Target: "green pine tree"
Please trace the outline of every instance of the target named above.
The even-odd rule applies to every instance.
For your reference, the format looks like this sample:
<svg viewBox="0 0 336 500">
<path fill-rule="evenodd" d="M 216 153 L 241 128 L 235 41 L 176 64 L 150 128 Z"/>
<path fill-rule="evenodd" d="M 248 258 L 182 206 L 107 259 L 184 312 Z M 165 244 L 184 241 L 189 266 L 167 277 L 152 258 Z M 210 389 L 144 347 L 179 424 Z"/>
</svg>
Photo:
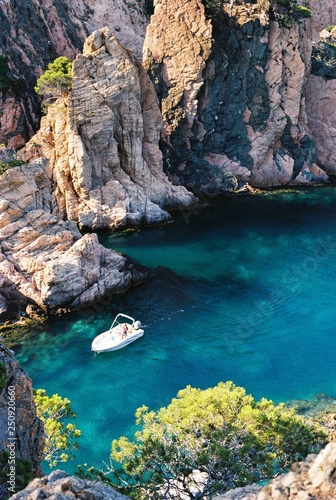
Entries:
<svg viewBox="0 0 336 500">
<path fill-rule="evenodd" d="M 35 90 L 38 94 L 44 96 L 45 100 L 49 101 L 68 94 L 72 84 L 72 63 L 66 56 L 60 56 L 47 66 L 48 68 L 43 75 L 38 78 Z"/>
</svg>

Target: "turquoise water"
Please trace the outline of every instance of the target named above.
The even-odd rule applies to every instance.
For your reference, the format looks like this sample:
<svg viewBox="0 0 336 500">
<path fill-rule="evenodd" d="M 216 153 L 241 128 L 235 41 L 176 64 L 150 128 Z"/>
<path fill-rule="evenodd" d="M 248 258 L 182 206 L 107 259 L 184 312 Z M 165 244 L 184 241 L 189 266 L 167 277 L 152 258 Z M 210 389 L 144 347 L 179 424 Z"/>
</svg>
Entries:
<svg viewBox="0 0 336 500">
<path fill-rule="evenodd" d="M 81 447 L 76 462 L 102 466 L 102 460 L 107 460 L 112 439 L 134 431 L 134 411 L 143 404 L 155 409 L 167 405 L 178 390 L 189 384 L 203 388 L 228 380 L 243 386 L 257 398 L 264 396 L 278 402 L 299 398 L 308 398 L 322 392 L 336 397 L 336 309 L 334 304 L 336 277 L 336 192 L 332 187 L 286 193 L 267 193 L 260 196 L 213 199 L 211 206 L 197 213 L 177 214 L 175 223 L 156 229 L 100 236 L 102 243 L 123 253 L 152 270 L 149 281 L 107 304 L 50 320 L 44 333 L 38 333 L 16 349 L 19 361 L 32 377 L 35 388 L 44 387 L 50 393 L 57 392 L 70 398 L 77 416 L 77 425 L 82 431 Z M 115 314 L 122 311 L 141 320 L 145 327 L 145 336 L 122 350 L 112 353 L 96 355 L 90 351 L 90 344 L 95 335 L 108 328 Z M 65 466 L 71 471 L 75 464 Z"/>
</svg>

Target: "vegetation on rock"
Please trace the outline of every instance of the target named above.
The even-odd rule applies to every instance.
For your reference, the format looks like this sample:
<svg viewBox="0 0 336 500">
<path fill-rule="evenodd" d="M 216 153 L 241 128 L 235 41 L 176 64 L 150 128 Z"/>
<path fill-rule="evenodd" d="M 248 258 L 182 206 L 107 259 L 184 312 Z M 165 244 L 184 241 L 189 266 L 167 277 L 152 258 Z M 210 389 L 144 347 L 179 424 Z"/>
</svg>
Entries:
<svg viewBox="0 0 336 500">
<path fill-rule="evenodd" d="M 11 148 L 7 148 L 4 144 L 0 144 L 0 175 L 1 175 L 7 170 L 11 168 L 25 164 L 25 162 L 17 157 L 17 154 L 15 150 Z"/>
<path fill-rule="evenodd" d="M 25 488 L 32 478 L 32 466 L 30 461 L 26 459 L 20 458 L 16 458 L 15 463 L 15 486 L 16 492 L 20 491 Z M 9 485 L 8 480 L 8 476 L 10 469 L 10 452 L 3 450 L 5 451 L 0 451 L 0 499 L 5 500 L 7 499 L 13 494 L 7 490 Z"/>
<path fill-rule="evenodd" d="M 271 0 L 273 14 L 278 21 L 283 25 L 289 29 L 293 24 L 301 19 L 310 18 L 311 16 L 311 10 L 308 8 L 298 4 L 297 0 Z"/>
<path fill-rule="evenodd" d="M 71 88 L 72 82 L 72 63 L 66 56 L 60 56 L 47 66 L 48 68 L 43 75 L 38 78 L 35 90 L 38 94 L 43 96 L 45 101 L 49 102 L 62 96 L 66 96 Z"/>
<path fill-rule="evenodd" d="M 77 429 L 73 423 L 67 422 L 69 418 L 77 417 L 71 408 L 71 401 L 67 398 L 63 398 L 57 394 L 50 396 L 47 395 L 45 389 L 37 389 L 34 393 L 34 400 L 36 407 L 36 411 L 37 415 L 44 424 L 45 435 L 44 460 L 48 462 L 50 467 L 54 467 L 60 462 L 64 462 L 74 458 L 74 451 L 78 449 L 79 445 L 76 439 L 81 436 L 81 431 Z"/>
<path fill-rule="evenodd" d="M 312 52 L 312 61 L 311 72 L 313 75 L 320 76 L 326 80 L 336 79 L 336 46 L 333 44 L 319 41 L 313 43 Z"/>
<path fill-rule="evenodd" d="M 7 377 L 7 373 L 5 364 L 2 362 L 0 362 L 0 393 L 2 392 L 5 386 L 6 381 Z"/>
<path fill-rule="evenodd" d="M 136 499 L 141 499 L 153 497 L 157 499 L 175 498 L 182 492 L 192 498 L 208 498 L 217 491 L 222 491 L 270 478 L 287 467 L 295 461 L 303 458 L 309 453 L 322 447 L 326 441 L 326 433 L 318 424 L 308 421 L 283 404 L 276 405 L 271 401 L 262 398 L 258 403 L 243 388 L 235 386 L 231 381 L 206 390 L 195 389 L 189 386 L 179 392 L 176 398 L 167 407 L 155 412 L 144 406 L 136 411 L 136 424 L 142 427 L 135 435 L 134 442 L 124 436 L 112 442 L 111 463 L 108 471 L 111 483 Z M 89 469 L 92 479 L 95 470 Z M 102 472 L 97 474 L 102 479 Z"/>
<path fill-rule="evenodd" d="M 8 57 L 4 55 L 0 55 L 0 91 L 4 92 L 10 89 L 13 85 L 13 81 L 11 77 L 10 77 L 8 65 Z"/>
</svg>

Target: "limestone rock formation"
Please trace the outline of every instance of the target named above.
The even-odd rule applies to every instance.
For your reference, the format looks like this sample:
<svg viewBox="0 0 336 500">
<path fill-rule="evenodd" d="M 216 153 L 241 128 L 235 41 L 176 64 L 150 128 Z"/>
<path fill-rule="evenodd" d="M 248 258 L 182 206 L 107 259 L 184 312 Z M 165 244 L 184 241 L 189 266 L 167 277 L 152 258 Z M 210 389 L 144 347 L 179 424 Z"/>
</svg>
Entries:
<svg viewBox="0 0 336 500">
<path fill-rule="evenodd" d="M 306 102 L 309 127 L 310 133 L 315 142 L 317 149 L 317 162 L 329 175 L 336 175 L 336 157 L 335 153 L 336 149 L 336 79 L 325 80 L 320 76 L 310 75 L 308 80 Z"/>
<path fill-rule="evenodd" d="M 74 222 L 61 220 L 51 213 L 51 187 L 42 162 L 37 162 L 28 166 L 16 167 L 7 171 L 0 178 L 0 267 L 1 303 L 3 316 L 24 312 L 28 303 L 36 305 L 43 309 L 56 309 L 60 307 L 77 307 L 104 296 L 109 292 L 120 292 L 143 278 L 142 274 L 127 266 L 125 259 L 118 254 L 101 246 L 95 234 L 86 234 L 82 238 Z"/>
<path fill-rule="evenodd" d="M 127 500 L 127 497 L 118 493 L 109 486 L 101 482 L 85 480 L 71 476 L 60 470 L 57 470 L 46 476 L 40 479 L 33 480 L 25 489 L 11 497 L 12 500 L 35 500 L 39 499 L 64 500 L 83 499 L 92 500 Z"/>
<path fill-rule="evenodd" d="M 120 227 L 128 225 L 151 224 L 169 220 L 170 216 L 165 209 L 174 209 L 191 206 L 195 198 L 183 187 L 173 185 L 163 172 L 159 140 L 162 122 L 154 89 L 142 66 L 131 52 L 125 49 L 108 28 L 93 33 L 86 41 L 83 55 L 79 55 L 73 65 L 73 87 L 68 101 L 62 100 L 51 107 L 47 117 L 42 120 L 41 128 L 23 155 L 27 160 L 36 154 L 34 143 L 39 145 L 38 154 L 43 154 L 49 161 L 48 169 L 53 183 L 54 197 L 53 203 L 54 213 L 60 217 L 75 221 L 82 228 L 96 229 Z"/>
<path fill-rule="evenodd" d="M 312 137 L 316 145 L 317 151 L 316 162 L 330 175 L 336 175 L 336 63 L 334 43 L 336 42 L 336 27 L 329 31 L 324 29 L 320 34 L 321 41 L 313 41 L 311 74 L 309 75 L 306 90 L 306 106 L 309 130 Z M 325 8 L 325 13 L 330 13 L 327 0 L 323 0 L 322 3 Z M 332 17 L 331 15 L 328 20 L 328 24 L 331 23 Z"/>
<path fill-rule="evenodd" d="M 33 134 L 39 125 L 39 104 L 34 89 L 36 79 L 46 68 L 47 64 L 60 55 L 65 55 L 72 60 L 82 49 L 84 41 L 91 32 L 107 25 L 118 34 L 120 40 L 140 57 L 147 23 L 146 6 L 145 0 L 128 1 L 124 0 L 78 0 L 74 3 L 68 0 L 29 0 L 21 1 L 1 0 L 0 5 L 0 22 L 1 28 L 0 53 L 9 57 L 9 86 L 0 86 L 0 143 L 5 143 L 12 147 L 21 147 Z"/>
<path fill-rule="evenodd" d="M 308 455 L 306 461 L 294 464 L 291 471 L 272 480 L 264 488 L 255 485 L 253 486 L 230 491 L 222 495 L 217 496 L 215 500 L 292 500 L 307 499 L 330 500 L 336 498 L 336 477 L 335 473 L 336 457 L 336 442 L 331 442 L 322 450 L 318 456 L 314 455 Z"/>
<path fill-rule="evenodd" d="M 165 121 L 164 147 L 165 169 L 171 175 L 189 187 L 208 193 L 235 189 L 239 182 L 248 182 L 255 186 L 267 186 L 288 184 L 322 182 L 328 179 L 326 175 L 315 163 L 315 145 L 308 133 L 304 96 L 305 83 L 309 70 L 311 50 L 306 30 L 306 21 L 301 21 L 286 29 L 279 21 L 271 21 L 268 11 L 255 4 L 235 5 L 232 9 L 228 3 L 212 18 L 212 32 L 206 18 L 201 0 L 186 2 L 182 0 L 156 0 L 155 13 L 147 30 L 144 58 L 160 100 Z M 162 35 L 162 43 L 159 36 L 160 26 L 169 26 Z M 187 90 L 180 93 L 185 85 Z"/>
<path fill-rule="evenodd" d="M 5 366 L 6 372 L 5 380 L 0 389 L 0 452 L 6 451 L 10 451 L 13 447 L 12 443 L 15 443 L 15 451 L 16 461 L 20 458 L 28 460 L 31 462 L 33 476 L 41 475 L 40 463 L 43 458 L 44 435 L 43 424 L 37 417 L 33 397 L 31 380 L 15 359 L 12 352 L 0 342 L 0 363 Z M 8 425 L 8 408 L 14 409 L 16 419 L 14 435 L 9 434 L 12 430 Z M 15 401 L 14 407 L 11 403 Z M 2 491 L 1 484 L 0 486 L 0 492 Z"/>
<path fill-rule="evenodd" d="M 164 123 L 164 135 L 167 142 L 171 133 L 176 129 L 181 119 L 185 118 L 186 134 L 188 138 L 191 134 L 191 130 L 197 111 L 197 94 L 203 84 L 202 73 L 205 67 L 205 62 L 209 57 L 212 41 L 212 30 L 211 21 L 205 19 L 203 3 L 197 0 L 179 0 L 171 3 L 164 0 L 156 0 L 155 5 L 155 12 L 151 19 L 148 27 L 143 51 L 145 64 L 150 72 L 157 78 L 156 87 L 161 94 L 160 98 Z M 161 68 L 159 75 L 156 71 L 158 64 Z"/>
<path fill-rule="evenodd" d="M 314 0 L 308 0 L 307 5 L 311 10 L 312 19 L 313 35 L 313 40 L 318 41 L 320 37 L 319 35 L 322 30 L 332 25 L 336 25 L 336 13 L 334 0 L 320 0 L 317 2 Z"/>
</svg>

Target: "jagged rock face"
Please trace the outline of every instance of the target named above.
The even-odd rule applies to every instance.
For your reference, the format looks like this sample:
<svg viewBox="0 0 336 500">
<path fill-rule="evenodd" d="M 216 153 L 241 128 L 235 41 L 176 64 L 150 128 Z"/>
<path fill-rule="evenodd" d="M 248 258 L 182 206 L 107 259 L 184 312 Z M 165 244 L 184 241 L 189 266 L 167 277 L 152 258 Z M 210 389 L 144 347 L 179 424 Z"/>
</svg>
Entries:
<svg viewBox="0 0 336 500">
<path fill-rule="evenodd" d="M 74 308 L 101 298 L 109 292 L 120 292 L 142 279 L 143 275 L 127 267 L 125 259 L 118 254 L 101 246 L 96 234 L 86 234 L 82 238 L 74 222 L 61 220 L 51 213 L 51 189 L 43 161 L 28 166 L 16 167 L 6 172 L 0 178 L 0 205 L 1 209 L 0 224 L 0 274 L 2 317 L 23 312 L 28 304 L 36 305 L 43 309 L 56 309 L 62 307 Z"/>
<path fill-rule="evenodd" d="M 329 174 L 336 175 L 336 159 L 335 155 L 336 147 L 336 79 L 330 80 L 324 80 L 322 77 L 310 75 L 308 81 L 307 87 L 306 104 L 308 119 L 310 133 L 316 144 L 317 150 L 317 163 Z"/>
<path fill-rule="evenodd" d="M 9 76 L 13 81 L 11 87 L 0 93 L 0 107 L 2 111 L 0 119 L 0 142 L 8 143 L 9 147 L 20 147 L 33 135 L 39 124 L 39 103 L 34 90 L 36 79 L 46 68 L 47 64 L 60 55 L 64 55 L 73 60 L 82 49 L 84 41 L 93 30 L 108 26 L 117 33 L 123 43 L 140 57 L 147 21 L 145 0 L 129 2 L 125 0 L 78 0 L 74 3 L 68 0 L 24 0 L 2 0 L 0 4 L 0 22 L 1 28 L 0 53 L 9 56 Z"/>
<path fill-rule="evenodd" d="M 312 0 L 308 0 L 307 5 L 311 10 L 312 15 L 313 33 L 313 40 L 319 40 L 319 33 L 327 27 L 332 25 L 336 25 L 336 13 L 335 4 L 334 0 L 318 0 L 320 1 Z"/>
<path fill-rule="evenodd" d="M 36 410 L 33 399 L 32 384 L 31 380 L 26 373 L 19 365 L 13 355 L 13 352 L 0 343 L 0 363 L 4 364 L 6 368 L 6 379 L 3 387 L 0 387 L 0 451 L 9 451 L 8 444 L 15 442 L 15 449 L 16 459 L 21 458 L 29 460 L 32 466 L 32 472 L 35 476 L 41 474 L 40 463 L 43 458 L 44 436 L 44 431 L 42 422 L 36 417 Z M 15 399 L 15 411 L 16 419 L 14 436 L 9 434 L 8 421 L 8 408 L 13 408 L 9 403 Z M 16 438 L 16 441 L 8 439 L 11 437 Z M 13 391 L 11 387 L 15 387 L 15 397 Z"/>
<path fill-rule="evenodd" d="M 336 454 L 336 442 L 331 442 L 322 450 L 318 456 L 314 455 L 308 455 L 306 461 L 294 464 L 290 472 L 270 481 L 264 488 L 255 485 L 251 487 L 241 488 L 229 491 L 222 495 L 217 496 L 215 500 L 288 500 L 309 499 L 330 500 L 336 498 L 336 478 L 335 474 Z"/>
<path fill-rule="evenodd" d="M 48 158 L 50 175 L 54 184 L 54 201 L 55 211 L 60 217 L 75 221 L 80 227 L 93 229 L 112 228 L 130 225 L 151 224 L 169 220 L 170 216 L 164 209 L 191 206 L 194 197 L 183 187 L 173 185 L 163 172 L 161 153 L 158 146 L 162 122 L 154 89 L 144 69 L 132 53 L 124 49 L 109 29 L 105 28 L 93 33 L 85 43 L 83 55 L 78 56 L 74 64 L 73 75 L 73 88 L 68 101 L 60 102 L 50 109 L 47 117 L 42 120 L 41 129 L 32 142 L 41 144 L 40 150 Z M 34 145 L 25 152 L 25 158 L 34 153 Z"/>
<path fill-rule="evenodd" d="M 267 12 L 260 9 L 258 5 L 233 6 L 231 18 L 229 5 L 224 3 L 224 10 L 212 18 L 213 30 L 203 31 L 206 42 L 207 51 L 199 49 L 197 25 L 208 26 L 200 0 L 195 0 L 192 5 L 194 12 L 181 0 L 156 0 L 155 13 L 148 28 L 145 44 L 145 61 L 162 105 L 166 122 L 165 129 L 170 134 L 163 137 L 164 143 L 163 147 L 166 171 L 186 185 L 207 193 L 233 189 L 237 186 L 237 181 L 250 183 L 255 186 L 264 186 L 325 181 L 328 177 L 315 164 L 314 144 L 308 133 L 303 95 L 305 82 L 310 60 L 310 50 L 303 24 L 296 24 L 290 29 L 285 29 L 276 22 L 270 20 Z M 172 45 L 172 37 L 165 36 L 163 45 L 157 43 L 159 26 L 168 24 L 174 27 L 178 52 Z M 188 93 L 181 95 L 180 90 L 186 76 L 188 82 L 197 82 L 198 94 L 193 93 L 191 106 Z M 184 68 L 196 57 L 198 65 L 191 64 L 193 74 Z M 188 53 L 186 41 L 192 38 L 195 47 Z M 171 115 L 166 108 L 170 101 Z M 213 40 L 210 52 L 211 36 Z"/>
<path fill-rule="evenodd" d="M 24 500 L 47 499 L 71 500 L 75 499 L 100 500 L 127 500 L 128 497 L 118 493 L 109 486 L 101 482 L 84 480 L 71 476 L 60 470 L 57 470 L 46 476 L 40 479 L 33 480 L 25 489 L 11 497 L 12 500 Z"/>
<path fill-rule="evenodd" d="M 160 97 L 164 127 L 163 135 L 168 143 L 171 134 L 177 127 L 181 119 L 185 118 L 186 134 L 187 138 L 192 135 L 191 130 L 197 111 L 197 94 L 203 83 L 202 73 L 210 53 L 212 36 L 212 28 L 210 20 L 205 19 L 203 4 L 197 0 L 178 0 L 174 2 L 168 2 L 164 0 L 156 0 L 155 5 L 155 12 L 150 21 L 143 50 L 144 60 L 148 70 L 159 79 L 154 81 Z M 161 74 L 157 75 L 157 65 L 161 66 Z"/>
</svg>

